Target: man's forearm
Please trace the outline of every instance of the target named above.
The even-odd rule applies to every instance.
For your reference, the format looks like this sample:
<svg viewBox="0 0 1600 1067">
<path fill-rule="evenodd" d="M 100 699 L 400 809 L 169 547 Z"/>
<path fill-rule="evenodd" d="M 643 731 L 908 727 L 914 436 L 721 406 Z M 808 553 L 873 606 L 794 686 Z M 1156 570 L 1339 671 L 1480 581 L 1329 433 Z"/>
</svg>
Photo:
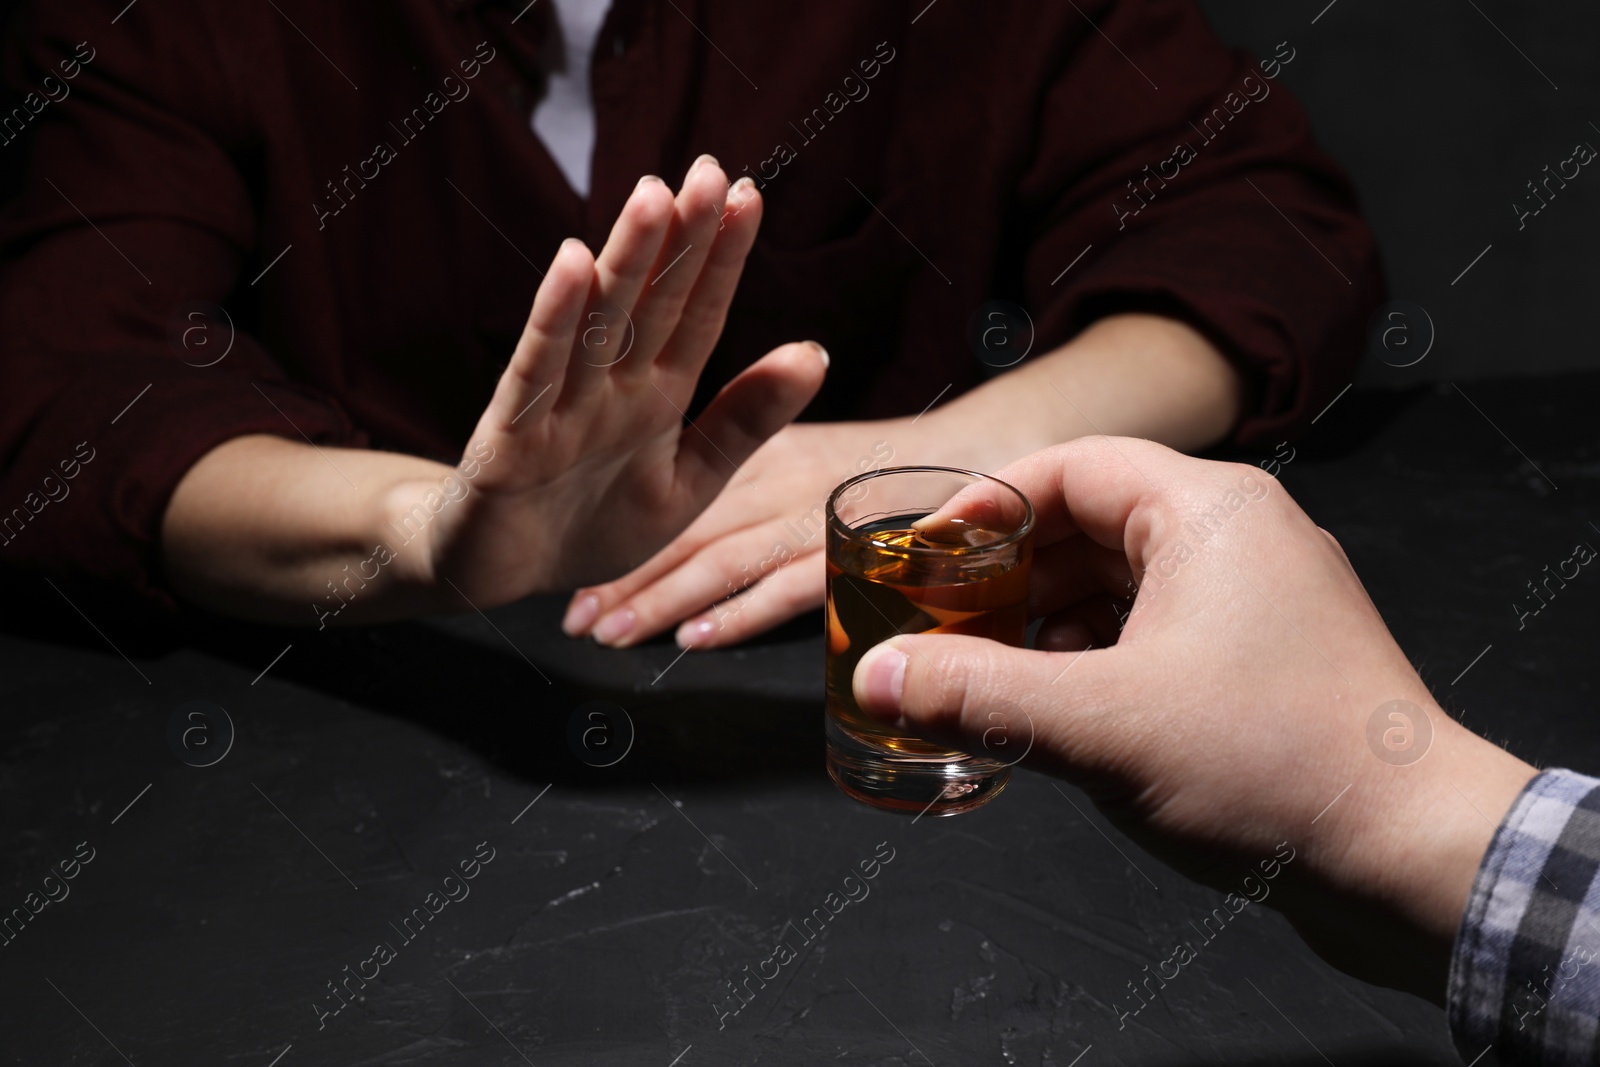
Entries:
<svg viewBox="0 0 1600 1067">
<path fill-rule="evenodd" d="M 229 440 L 206 454 L 186 474 L 175 491 L 163 520 L 162 552 L 166 581 L 182 599 L 224 613 L 263 621 L 319 625 L 392 620 L 428 610 L 435 605 L 428 537 L 433 505 L 453 506 L 447 484 L 463 482 L 453 467 L 397 453 L 353 449 L 319 448 L 273 436 L 251 435 Z"/>
<path fill-rule="evenodd" d="M 1129 314 L 1101 319 L 1071 341 L 992 380 L 928 414 L 915 429 L 926 432 L 923 454 L 930 459 L 988 471 L 1044 447 L 1089 434 L 1145 437 L 1184 451 L 1198 451 L 1222 441 L 1243 414 L 1245 382 L 1230 361 L 1200 333 L 1176 320 L 1153 315 Z"/>
</svg>

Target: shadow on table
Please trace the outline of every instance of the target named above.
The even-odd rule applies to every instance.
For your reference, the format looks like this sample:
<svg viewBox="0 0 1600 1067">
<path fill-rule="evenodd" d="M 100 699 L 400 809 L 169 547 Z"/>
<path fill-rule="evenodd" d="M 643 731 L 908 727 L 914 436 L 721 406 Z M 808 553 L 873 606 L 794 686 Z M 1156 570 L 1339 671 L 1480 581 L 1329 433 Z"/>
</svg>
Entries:
<svg viewBox="0 0 1600 1067">
<path fill-rule="evenodd" d="M 619 680 L 651 678 L 676 650 L 649 646 L 603 654 L 601 670 L 590 664 L 583 681 L 559 673 L 560 645 L 525 659 L 519 644 L 482 642 L 454 632 L 457 620 L 406 622 L 373 627 L 317 630 L 260 625 L 194 612 L 174 617 L 140 601 L 58 577 L 55 590 L 38 574 L 0 574 L 0 591 L 9 609 L 0 619 L 0 633 L 106 656 L 110 639 L 150 675 L 157 691 L 182 688 L 174 667 L 160 661 L 186 649 L 235 665 L 243 672 L 242 690 L 292 642 L 294 652 L 271 666 L 271 680 L 406 721 L 472 749 L 501 769 L 529 780 L 575 787 L 674 781 L 720 782 L 824 776 L 820 702 L 760 694 L 761 660 L 723 672 L 721 688 L 652 689 L 637 681 L 624 687 Z M 621 708 L 627 714 L 605 723 L 627 755 L 612 766 L 593 765 L 609 758 L 582 742 L 593 700 Z M 817 619 L 807 616 L 746 649 L 791 643 L 819 632 Z M 628 724 L 636 734 L 626 746 Z"/>
</svg>

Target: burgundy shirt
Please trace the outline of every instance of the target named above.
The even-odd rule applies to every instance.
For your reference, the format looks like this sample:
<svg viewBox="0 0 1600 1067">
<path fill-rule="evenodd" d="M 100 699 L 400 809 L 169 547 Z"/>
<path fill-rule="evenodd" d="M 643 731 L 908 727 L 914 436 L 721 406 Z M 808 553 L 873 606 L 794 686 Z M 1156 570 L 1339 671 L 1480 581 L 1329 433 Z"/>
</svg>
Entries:
<svg viewBox="0 0 1600 1067">
<path fill-rule="evenodd" d="M 1258 382 L 1252 408 L 1235 435 L 1244 444 L 1287 436 L 1349 380 L 1381 281 L 1375 248 L 1344 175 L 1313 143 L 1304 114 L 1275 77 L 1293 48 L 1263 62 L 1220 45 L 1189 0 L 1080 0 L 1075 4 L 830 0 L 796 7 L 720 0 L 617 0 L 598 38 L 592 78 L 597 127 L 590 198 L 578 198 L 528 126 L 553 23 L 548 0 L 276 0 L 269 2 L 23 3 L 5 55 L 0 151 L 18 162 L 20 185 L 0 219 L 0 563 L 107 578 L 160 596 L 158 524 L 176 482 L 207 449 L 246 432 L 396 450 L 455 461 L 517 339 L 544 266 L 567 235 L 599 247 L 638 176 L 655 172 L 674 184 L 701 151 L 762 183 L 767 212 L 700 399 L 776 344 L 813 337 L 830 350 L 833 367 L 809 418 L 875 417 L 917 412 L 991 374 L 974 353 L 975 317 L 996 297 L 1025 309 L 1037 355 L 1115 310 L 1161 310 L 1197 325 Z"/>
</svg>

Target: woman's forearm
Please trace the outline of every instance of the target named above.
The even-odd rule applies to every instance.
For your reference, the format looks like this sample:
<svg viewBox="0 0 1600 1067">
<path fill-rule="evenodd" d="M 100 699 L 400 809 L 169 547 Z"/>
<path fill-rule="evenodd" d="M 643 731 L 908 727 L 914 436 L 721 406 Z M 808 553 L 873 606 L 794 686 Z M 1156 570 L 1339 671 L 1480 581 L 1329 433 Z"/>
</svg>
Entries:
<svg viewBox="0 0 1600 1067">
<path fill-rule="evenodd" d="M 925 451 L 942 462 L 988 470 L 1045 447 L 1085 435 L 1098 434 L 1144 437 L 1184 451 L 1198 451 L 1222 441 L 1244 413 L 1244 381 L 1234 365 L 1199 332 L 1179 321 L 1155 315 L 1125 314 L 1100 320 L 1067 343 L 988 382 L 925 416 L 915 429 L 926 432 Z"/>
<path fill-rule="evenodd" d="M 432 518 L 470 489 L 455 468 L 436 462 L 390 452 L 318 447 L 273 436 L 251 435 L 228 440 L 203 456 L 182 478 L 165 512 L 162 531 L 162 559 L 167 583 L 184 600 L 230 615 L 271 622 L 314 625 L 391 620 L 431 609 L 441 600 L 432 588 L 428 533 Z"/>
</svg>

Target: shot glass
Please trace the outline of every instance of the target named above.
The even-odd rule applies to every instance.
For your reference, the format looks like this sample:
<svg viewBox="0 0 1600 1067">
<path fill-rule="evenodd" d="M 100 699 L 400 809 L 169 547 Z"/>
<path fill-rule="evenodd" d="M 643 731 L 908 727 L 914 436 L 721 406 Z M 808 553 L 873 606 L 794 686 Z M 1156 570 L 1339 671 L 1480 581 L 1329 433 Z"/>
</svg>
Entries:
<svg viewBox="0 0 1600 1067">
<path fill-rule="evenodd" d="M 953 750 L 901 732 L 862 714 L 852 694 L 852 675 L 860 659 L 871 647 L 898 634 L 947 633 L 980 636 L 1021 647 L 1027 626 L 1027 589 L 1033 549 L 1034 511 L 1026 496 L 1010 485 L 978 473 L 944 467 L 894 467 L 866 473 L 838 485 L 827 503 L 826 749 L 829 774 L 846 795 L 877 808 L 951 816 L 986 804 L 1006 786 L 1012 763 L 993 754 Z"/>
</svg>

